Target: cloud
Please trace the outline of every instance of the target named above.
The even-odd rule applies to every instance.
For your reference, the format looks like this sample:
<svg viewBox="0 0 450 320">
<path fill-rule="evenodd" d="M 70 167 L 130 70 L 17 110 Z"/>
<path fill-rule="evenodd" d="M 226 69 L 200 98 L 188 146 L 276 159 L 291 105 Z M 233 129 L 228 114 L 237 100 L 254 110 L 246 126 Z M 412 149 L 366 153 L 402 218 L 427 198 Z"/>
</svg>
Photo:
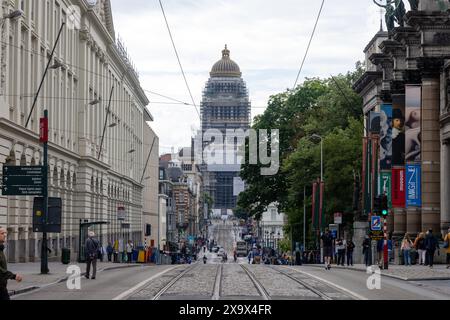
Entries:
<svg viewBox="0 0 450 320">
<path fill-rule="evenodd" d="M 226 43 L 231 51 L 231 58 L 239 64 L 250 93 L 250 98 L 254 107 L 265 107 L 269 97 L 293 86 L 302 59 L 320 6 L 321 1 L 290 0 L 163 0 L 164 9 L 196 104 L 200 105 L 203 90 L 213 64 L 221 58 L 221 51 Z M 158 1 L 138 0 L 111 0 L 116 32 L 123 40 L 140 73 L 141 87 L 187 102 L 191 102 L 174 53 Z M 362 50 L 379 29 L 380 11 L 371 0 L 326 0 L 325 5 L 300 80 L 314 76 L 326 77 L 331 74 L 344 73 L 354 68 L 355 62 L 364 58 Z M 189 145 L 193 126 L 200 129 L 200 122 L 194 107 L 150 103 L 149 108 L 155 119 L 151 125 L 160 137 L 163 153 L 169 146 L 180 147 Z M 163 98 L 149 94 L 150 101 L 161 102 Z M 252 116 L 263 112 L 263 108 L 253 108 Z"/>
</svg>

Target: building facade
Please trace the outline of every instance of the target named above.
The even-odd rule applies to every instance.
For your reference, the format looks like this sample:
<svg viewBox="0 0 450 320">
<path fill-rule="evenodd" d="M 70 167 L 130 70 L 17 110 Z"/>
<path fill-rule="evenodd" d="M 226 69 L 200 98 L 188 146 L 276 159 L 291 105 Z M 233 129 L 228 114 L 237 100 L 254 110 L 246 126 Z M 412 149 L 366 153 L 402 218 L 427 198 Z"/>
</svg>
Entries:
<svg viewBox="0 0 450 320">
<path fill-rule="evenodd" d="M 450 61 L 450 25 L 448 21 L 448 12 L 443 10 L 437 1 L 421 0 L 418 9 L 407 12 L 405 16 L 405 26 L 398 26 L 387 32 L 379 31 L 366 48 L 366 72 L 353 88 L 364 98 L 364 113 L 366 117 L 365 159 L 370 161 L 365 161 L 364 210 L 369 215 L 373 208 L 373 197 L 378 193 L 388 192 L 392 209 L 388 219 L 388 227 L 394 236 L 401 236 L 407 232 L 412 235 L 431 228 L 435 233 L 444 232 L 450 224 L 450 111 L 449 107 Z M 386 121 L 393 121 L 390 127 L 393 134 L 384 132 L 383 126 Z M 381 114 L 381 125 L 374 125 L 375 114 Z M 370 154 L 380 155 L 380 161 L 373 160 L 371 165 Z M 377 183 L 378 174 L 387 184 Z M 383 144 L 391 138 L 392 144 Z"/>
<path fill-rule="evenodd" d="M 93 228 L 103 243 L 117 240 L 121 245 L 130 239 L 136 244 L 143 243 L 143 205 L 146 201 L 152 207 L 157 201 L 143 196 L 145 186 L 141 181 L 147 155 L 144 134 L 151 134 L 146 126 L 151 117 L 145 106 L 149 103 L 140 85 L 139 78 L 121 43 L 116 39 L 109 0 L 100 0 L 94 6 L 83 0 L 2 1 L 0 17 L 20 8 L 24 15 L 15 19 L 6 19 L 1 23 L 0 80 L 0 165 L 42 165 L 43 158 L 42 146 L 39 142 L 39 122 L 45 108 L 49 113 L 49 196 L 63 198 L 62 233 L 49 235 L 49 246 L 52 250 L 51 256 L 56 258 L 64 246 L 71 249 L 74 257 L 79 250 L 80 222 L 105 222 L 109 224 Z M 40 256 L 41 234 L 33 232 L 32 223 L 33 197 L 0 196 L 0 224 L 8 228 L 8 259 L 12 262 L 36 261 Z M 42 77 L 60 28 L 65 22 L 51 65 L 57 66 L 50 69 L 46 77 L 29 125 L 25 127 L 35 94 Z M 158 168 L 153 158 L 149 165 Z M 156 183 L 153 176 L 150 183 Z M 119 207 L 121 214 L 118 218 Z"/>
<path fill-rule="evenodd" d="M 210 78 L 206 84 L 203 94 L 203 99 L 201 105 L 203 143 L 204 151 L 212 141 L 207 138 L 211 133 L 220 132 L 224 139 L 227 135 L 227 130 L 242 130 L 241 134 L 237 134 L 238 140 L 236 144 L 234 139 L 230 142 L 231 148 L 224 150 L 224 155 L 222 160 L 217 163 L 212 163 L 207 160 L 207 164 L 204 168 L 204 176 L 205 192 L 208 193 L 213 200 L 213 210 L 217 212 L 228 214 L 236 207 L 237 195 L 233 187 L 237 180 L 239 180 L 240 162 L 236 160 L 231 163 L 226 159 L 227 152 L 236 153 L 240 145 L 239 139 L 243 139 L 243 133 L 249 129 L 250 125 L 250 115 L 251 109 L 248 90 L 242 76 L 239 66 L 234 61 L 230 59 L 230 52 L 225 45 L 225 49 L 222 52 L 222 59 L 215 63 L 210 73 Z"/>
<path fill-rule="evenodd" d="M 285 214 L 279 211 L 277 206 L 274 202 L 268 206 L 266 211 L 262 215 L 260 223 L 261 231 L 260 235 L 265 247 L 277 249 L 279 241 L 284 238 L 284 227 L 286 223 L 286 218 Z"/>
</svg>

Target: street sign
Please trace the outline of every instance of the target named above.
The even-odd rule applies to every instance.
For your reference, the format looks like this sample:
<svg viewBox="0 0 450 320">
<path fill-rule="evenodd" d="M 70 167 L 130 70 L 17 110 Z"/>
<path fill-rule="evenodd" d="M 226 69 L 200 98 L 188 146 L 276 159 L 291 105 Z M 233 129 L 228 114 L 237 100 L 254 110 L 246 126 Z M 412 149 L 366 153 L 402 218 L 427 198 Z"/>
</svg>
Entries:
<svg viewBox="0 0 450 320">
<path fill-rule="evenodd" d="M 48 212 L 45 226 L 44 223 L 44 198 L 40 197 L 35 197 L 33 205 L 33 232 L 61 233 L 62 211 L 62 198 L 48 198 Z"/>
<path fill-rule="evenodd" d="M 330 224 L 329 227 L 330 232 L 332 235 L 334 240 L 335 239 L 336 239 L 338 235 L 339 225 L 337 224 Z"/>
<path fill-rule="evenodd" d="M 38 196 L 42 195 L 44 190 L 43 186 L 13 186 L 3 185 L 2 188 L 2 195 L 5 196 Z"/>
<path fill-rule="evenodd" d="M 117 212 L 117 220 L 122 220 L 122 221 L 126 219 L 126 215 L 125 208 L 123 207 L 118 207 Z"/>
<path fill-rule="evenodd" d="M 46 187 L 46 182 L 44 178 L 45 168 L 44 166 L 3 166 L 2 187 L 2 195 L 7 196 L 42 196 Z"/>
<path fill-rule="evenodd" d="M 334 213 L 334 224 L 342 224 L 342 213 Z"/>
<path fill-rule="evenodd" d="M 382 229 L 381 217 L 379 216 L 372 216 L 371 219 L 371 231 L 381 231 Z"/>
</svg>

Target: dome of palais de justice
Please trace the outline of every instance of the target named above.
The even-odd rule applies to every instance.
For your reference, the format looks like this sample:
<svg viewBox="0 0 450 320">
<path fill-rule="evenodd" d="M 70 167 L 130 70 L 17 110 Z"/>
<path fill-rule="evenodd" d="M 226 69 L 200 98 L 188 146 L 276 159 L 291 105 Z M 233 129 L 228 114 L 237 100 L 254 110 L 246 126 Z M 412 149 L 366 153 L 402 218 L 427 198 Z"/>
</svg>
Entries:
<svg viewBox="0 0 450 320">
<path fill-rule="evenodd" d="M 222 52 L 222 59 L 215 63 L 210 73 L 211 78 L 212 77 L 240 77 L 243 75 L 242 74 L 239 67 L 237 63 L 230 59 L 230 51 L 228 50 L 226 45 L 225 44 L 225 48 Z"/>
</svg>

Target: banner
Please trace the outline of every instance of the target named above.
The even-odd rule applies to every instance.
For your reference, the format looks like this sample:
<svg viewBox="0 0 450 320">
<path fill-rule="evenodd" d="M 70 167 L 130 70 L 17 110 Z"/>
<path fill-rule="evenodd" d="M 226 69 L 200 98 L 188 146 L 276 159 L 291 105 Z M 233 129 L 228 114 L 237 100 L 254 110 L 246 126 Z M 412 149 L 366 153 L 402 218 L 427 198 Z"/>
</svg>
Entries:
<svg viewBox="0 0 450 320">
<path fill-rule="evenodd" d="M 392 166 L 401 166 L 405 165 L 405 116 L 405 95 L 395 96 L 393 98 L 392 124 Z"/>
<path fill-rule="evenodd" d="M 421 86 L 406 86 L 405 90 L 406 94 L 405 123 L 405 158 L 406 162 L 421 162 Z"/>
<path fill-rule="evenodd" d="M 380 151 L 379 155 L 380 163 L 380 170 L 387 170 L 391 169 L 392 161 L 392 104 L 384 104 L 381 106 L 380 125 Z"/>
<path fill-rule="evenodd" d="M 407 192 L 406 197 L 406 202 L 407 206 L 421 206 L 421 165 L 406 165 L 406 188 Z"/>
<path fill-rule="evenodd" d="M 318 192 L 317 191 L 317 183 L 315 182 L 313 183 L 312 194 L 312 224 L 314 229 L 317 229 L 318 223 L 318 221 L 316 221 L 317 216 L 316 213 L 316 208 L 318 205 L 316 199 L 317 201 L 317 197 L 316 196 Z"/>
<path fill-rule="evenodd" d="M 320 188 L 319 207 L 319 225 L 321 230 L 323 229 L 326 224 L 326 222 L 324 214 L 324 182 L 320 182 Z"/>
<path fill-rule="evenodd" d="M 392 170 L 392 179 L 391 177 L 392 184 L 391 193 L 392 203 L 392 207 L 395 208 L 404 208 L 405 206 L 405 169 L 403 168 L 395 168 L 393 169 Z"/>
<path fill-rule="evenodd" d="M 391 172 L 381 172 L 380 175 L 380 180 L 378 194 L 386 194 L 388 198 L 388 207 L 392 209 L 392 199 L 391 180 Z"/>
</svg>

